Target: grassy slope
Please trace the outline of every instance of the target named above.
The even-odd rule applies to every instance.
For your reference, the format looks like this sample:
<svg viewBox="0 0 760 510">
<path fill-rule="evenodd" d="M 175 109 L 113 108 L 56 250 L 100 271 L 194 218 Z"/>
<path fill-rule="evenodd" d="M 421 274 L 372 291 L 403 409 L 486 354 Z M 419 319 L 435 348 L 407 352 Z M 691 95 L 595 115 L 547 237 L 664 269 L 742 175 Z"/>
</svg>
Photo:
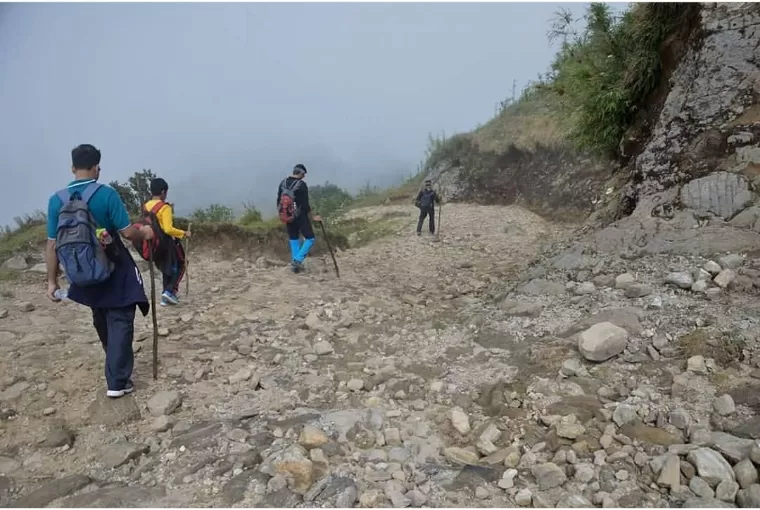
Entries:
<svg viewBox="0 0 760 510">
<path fill-rule="evenodd" d="M 525 97 L 503 109 L 500 113 L 472 133 L 473 139 L 482 150 L 503 153 L 511 144 L 521 149 L 532 149 L 538 144 L 550 146 L 563 145 L 567 143 L 567 134 L 558 121 L 555 112 L 556 106 L 548 94 L 534 94 L 529 97 Z"/>
</svg>

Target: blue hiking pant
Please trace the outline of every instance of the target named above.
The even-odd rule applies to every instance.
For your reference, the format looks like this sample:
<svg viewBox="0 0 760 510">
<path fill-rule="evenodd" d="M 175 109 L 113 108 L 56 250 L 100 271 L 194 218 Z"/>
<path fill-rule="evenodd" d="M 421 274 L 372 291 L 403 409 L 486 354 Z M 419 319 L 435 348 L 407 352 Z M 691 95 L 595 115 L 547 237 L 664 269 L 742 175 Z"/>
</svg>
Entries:
<svg viewBox="0 0 760 510">
<path fill-rule="evenodd" d="M 299 216 L 291 223 L 286 225 L 286 229 L 288 234 L 292 260 L 300 263 L 304 261 L 315 241 L 315 238 L 311 222 L 307 216 Z M 304 239 L 303 243 L 300 242 L 300 235 L 303 235 Z"/>
<path fill-rule="evenodd" d="M 105 374 L 108 390 L 117 391 L 124 389 L 132 384 L 131 380 L 134 363 L 133 341 L 134 333 L 135 305 L 122 308 L 92 308 L 94 325 L 105 353 Z"/>
</svg>

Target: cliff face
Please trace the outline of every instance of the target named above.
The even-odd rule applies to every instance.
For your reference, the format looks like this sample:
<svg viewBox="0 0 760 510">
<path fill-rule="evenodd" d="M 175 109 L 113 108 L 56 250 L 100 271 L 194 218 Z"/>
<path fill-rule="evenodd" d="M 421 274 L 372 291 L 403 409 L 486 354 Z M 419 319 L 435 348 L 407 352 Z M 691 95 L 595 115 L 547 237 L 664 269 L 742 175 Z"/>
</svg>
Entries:
<svg viewBox="0 0 760 510">
<path fill-rule="evenodd" d="M 752 3 L 703 4 L 701 15 L 702 42 L 688 50 L 671 77 L 670 90 L 649 141 L 635 160 L 633 180 L 627 194 L 637 199 L 719 171 L 727 171 L 737 175 L 728 179 L 718 177 L 716 186 L 697 195 L 690 192 L 679 196 L 689 198 L 684 205 L 725 217 L 726 210 L 712 210 L 710 204 L 716 193 L 745 193 L 748 182 L 754 180 L 752 165 L 760 163 L 760 147 L 756 139 L 760 117 L 760 47 L 760 5 Z"/>
<path fill-rule="evenodd" d="M 760 250 L 760 209 L 757 205 L 760 188 L 760 36 L 760 4 L 747 3 L 703 4 L 701 15 L 700 38 L 686 53 L 671 76 L 670 89 L 650 137 L 634 161 L 630 180 L 619 200 L 628 205 L 631 214 L 594 235 L 592 243 L 595 249 L 632 255 L 664 252 L 708 255 L 718 252 Z"/>
</svg>

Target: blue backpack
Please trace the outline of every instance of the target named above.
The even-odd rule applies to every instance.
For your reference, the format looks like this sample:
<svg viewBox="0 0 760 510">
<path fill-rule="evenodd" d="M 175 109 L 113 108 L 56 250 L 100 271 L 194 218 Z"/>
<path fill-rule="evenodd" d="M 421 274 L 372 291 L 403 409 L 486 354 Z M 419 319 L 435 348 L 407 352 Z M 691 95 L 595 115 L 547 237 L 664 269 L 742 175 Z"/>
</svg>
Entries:
<svg viewBox="0 0 760 510">
<path fill-rule="evenodd" d="M 67 189 L 61 190 L 57 194 L 63 204 L 59 214 L 56 237 L 56 255 L 70 284 L 82 287 L 92 286 L 104 282 L 110 277 L 113 270 L 113 265 L 97 237 L 97 228 L 96 223 L 87 205 L 94 194 L 102 185 L 98 183 L 91 183 L 81 192 L 71 192 Z"/>
</svg>

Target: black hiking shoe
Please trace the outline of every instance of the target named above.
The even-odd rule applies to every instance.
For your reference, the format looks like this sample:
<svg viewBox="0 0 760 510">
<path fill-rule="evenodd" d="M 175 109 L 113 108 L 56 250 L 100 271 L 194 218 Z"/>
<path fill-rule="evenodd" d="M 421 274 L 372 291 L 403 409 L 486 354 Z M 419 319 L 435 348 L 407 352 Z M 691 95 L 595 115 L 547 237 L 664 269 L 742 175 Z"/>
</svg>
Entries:
<svg viewBox="0 0 760 510">
<path fill-rule="evenodd" d="M 291 267 L 291 271 L 294 273 L 298 273 L 301 271 L 302 267 L 301 263 L 298 262 L 294 260 L 292 260 L 290 265 Z"/>
</svg>

